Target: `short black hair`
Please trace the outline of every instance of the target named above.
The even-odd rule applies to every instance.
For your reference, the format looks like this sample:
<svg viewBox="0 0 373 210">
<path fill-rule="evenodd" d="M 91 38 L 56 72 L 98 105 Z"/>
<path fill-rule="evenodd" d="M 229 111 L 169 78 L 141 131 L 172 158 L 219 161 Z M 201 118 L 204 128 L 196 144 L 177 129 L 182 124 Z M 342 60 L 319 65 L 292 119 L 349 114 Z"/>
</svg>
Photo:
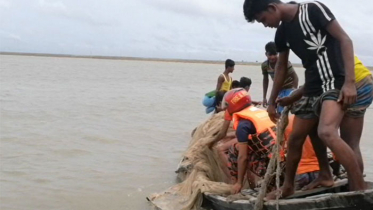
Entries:
<svg viewBox="0 0 373 210">
<path fill-rule="evenodd" d="M 225 62 L 225 68 L 232 67 L 236 66 L 235 65 L 235 62 L 233 60 L 229 59 L 228 58 Z"/>
<path fill-rule="evenodd" d="M 243 10 L 245 18 L 248 22 L 254 22 L 255 20 L 255 15 L 266 10 L 267 10 L 269 4 L 274 3 L 283 3 L 279 0 L 245 0 L 243 7 Z"/>
<path fill-rule="evenodd" d="M 271 41 L 272 42 L 268 42 L 265 46 L 265 52 L 271 55 L 273 55 L 277 54 L 276 46 L 275 42 Z"/>
<path fill-rule="evenodd" d="M 247 86 L 249 86 L 250 87 L 252 83 L 251 79 L 246 77 L 241 77 L 240 80 L 239 84 L 240 82 L 240 87 L 245 88 Z"/>
<path fill-rule="evenodd" d="M 241 87 L 240 86 L 240 82 L 236 80 L 235 80 L 233 81 L 232 82 L 232 86 L 231 84 L 232 88 L 232 89 L 237 88 Z"/>
<path fill-rule="evenodd" d="M 291 1 L 289 2 L 287 3 L 289 4 L 299 4 L 295 1 Z"/>
</svg>

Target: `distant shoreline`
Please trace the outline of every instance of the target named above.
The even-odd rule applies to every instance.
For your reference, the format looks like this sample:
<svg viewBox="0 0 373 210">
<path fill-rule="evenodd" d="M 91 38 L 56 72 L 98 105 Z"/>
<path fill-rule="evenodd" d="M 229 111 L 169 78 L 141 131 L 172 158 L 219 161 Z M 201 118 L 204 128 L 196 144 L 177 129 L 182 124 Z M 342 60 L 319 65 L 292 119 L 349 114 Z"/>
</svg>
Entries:
<svg viewBox="0 0 373 210">
<path fill-rule="evenodd" d="M 27 56 L 49 57 L 77 58 L 98 59 L 119 60 L 125 60 L 146 61 L 168 62 L 194 63 L 215 64 L 224 64 L 225 61 L 213 60 L 206 60 L 186 59 L 182 59 L 160 58 L 151 58 L 133 57 L 111 56 L 99 56 L 93 55 L 95 56 L 81 55 L 59 54 L 37 53 L 28 53 L 8 52 L 0 52 L 0 55 L 6 55 Z M 236 61 L 236 64 L 241 65 L 261 65 L 262 62 L 244 62 Z M 294 66 L 298 67 L 302 67 L 301 66 L 300 64 L 294 64 Z"/>
<path fill-rule="evenodd" d="M 59 54 L 37 53 L 30 53 L 10 52 L 0 52 L 0 55 L 6 55 L 27 56 L 49 57 L 54 57 L 75 58 L 97 59 L 122 60 L 148 61 L 165 62 L 170 62 L 191 63 L 216 64 L 224 64 L 224 61 L 214 60 L 204 60 L 186 59 L 182 59 L 160 58 L 151 58 L 133 57 L 111 56 L 100 56 L 96 55 L 92 56 L 85 55 L 81 55 Z M 262 62 L 247 62 L 237 61 L 236 64 L 241 65 L 251 65 L 256 66 L 261 65 Z M 295 67 L 302 68 L 302 64 L 293 63 L 294 68 Z M 371 66 L 367 66 L 367 68 L 371 71 L 373 71 L 373 67 Z"/>
</svg>

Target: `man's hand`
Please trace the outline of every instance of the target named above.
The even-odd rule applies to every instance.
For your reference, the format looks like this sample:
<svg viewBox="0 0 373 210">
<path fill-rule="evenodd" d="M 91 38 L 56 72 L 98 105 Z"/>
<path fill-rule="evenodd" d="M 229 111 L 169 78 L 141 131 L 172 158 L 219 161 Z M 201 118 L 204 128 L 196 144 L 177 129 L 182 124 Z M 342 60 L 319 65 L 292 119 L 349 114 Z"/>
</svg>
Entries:
<svg viewBox="0 0 373 210">
<path fill-rule="evenodd" d="M 240 192 L 241 192 L 242 186 L 241 184 L 237 182 L 238 183 L 234 184 L 231 190 L 232 195 L 233 194 L 236 194 Z"/>
<path fill-rule="evenodd" d="M 281 106 L 286 107 L 284 106 L 288 106 L 292 104 L 296 101 L 294 97 L 290 96 L 288 96 L 286 97 L 279 98 L 276 100 L 276 104 L 277 103 Z"/>
<path fill-rule="evenodd" d="M 276 112 L 276 108 L 274 104 L 270 104 L 267 109 L 268 114 L 272 122 L 276 123 L 279 118 L 279 114 Z"/>
<path fill-rule="evenodd" d="M 346 110 L 348 107 L 356 102 L 357 94 L 356 87 L 354 83 L 345 83 L 342 87 L 339 97 L 337 101 L 337 102 L 342 103 L 343 109 L 344 110 Z"/>
<path fill-rule="evenodd" d="M 263 98 L 262 106 L 265 107 L 269 106 L 268 105 L 267 99 L 265 98 Z"/>
</svg>

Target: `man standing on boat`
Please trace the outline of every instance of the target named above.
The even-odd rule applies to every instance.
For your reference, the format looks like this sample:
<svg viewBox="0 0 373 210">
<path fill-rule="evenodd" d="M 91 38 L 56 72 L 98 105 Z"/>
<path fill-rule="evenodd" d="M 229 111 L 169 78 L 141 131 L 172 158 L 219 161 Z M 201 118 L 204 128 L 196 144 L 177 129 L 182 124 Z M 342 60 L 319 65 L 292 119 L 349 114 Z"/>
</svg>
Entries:
<svg viewBox="0 0 373 210">
<path fill-rule="evenodd" d="M 276 46 L 274 42 L 270 42 L 265 45 L 265 54 L 267 58 L 267 60 L 263 62 L 261 66 L 263 77 L 263 106 L 265 107 L 268 105 L 267 100 L 267 93 L 269 81 L 268 74 L 271 78 L 273 82 L 274 80 L 275 72 L 275 68 L 278 58 L 278 54 L 276 50 Z M 278 97 L 280 98 L 285 97 L 290 95 L 290 94 L 293 90 L 298 88 L 298 77 L 292 65 L 289 60 L 287 67 L 287 69 L 286 78 L 284 84 L 281 89 Z M 279 105 L 277 107 L 277 111 L 280 115 L 282 111 L 284 107 L 283 107 Z"/>
<path fill-rule="evenodd" d="M 286 71 L 290 50 L 300 58 L 305 69 L 305 84 L 295 111 L 295 126 L 290 140 L 286 163 L 287 167 L 284 184 L 281 189 L 283 198 L 292 195 L 294 191 L 294 176 L 301 154 L 301 148 L 307 135 L 312 137 L 314 146 L 321 168 L 318 178 L 310 185 L 308 189 L 320 186 L 330 187 L 334 184 L 328 165 L 326 149 L 325 144 L 331 150 L 347 172 L 350 190 L 357 191 L 366 189 L 362 171 L 359 165 L 358 157 L 346 140 L 341 138 L 338 133 L 341 124 L 348 122 L 360 122 L 361 126 L 351 126 L 362 128 L 364 111 L 371 102 L 372 84 L 371 77 L 366 77 L 366 81 L 358 81 L 364 83 L 360 87 L 356 84 L 358 75 L 355 75 L 353 42 L 338 22 L 329 8 L 322 3 L 317 1 L 300 3 L 301 4 L 284 3 L 279 0 L 246 0 L 243 7 L 245 19 L 249 22 L 257 21 L 267 27 L 277 28 L 275 38 L 276 48 L 279 53 L 279 59 L 276 68 L 277 73 L 269 101 L 268 114 L 272 120 L 276 122 L 275 102 L 286 75 Z M 271 200 L 276 197 L 274 192 L 266 197 Z M 359 140 L 359 136 L 355 135 L 355 141 Z M 349 113 L 354 117 L 348 117 Z"/>
</svg>

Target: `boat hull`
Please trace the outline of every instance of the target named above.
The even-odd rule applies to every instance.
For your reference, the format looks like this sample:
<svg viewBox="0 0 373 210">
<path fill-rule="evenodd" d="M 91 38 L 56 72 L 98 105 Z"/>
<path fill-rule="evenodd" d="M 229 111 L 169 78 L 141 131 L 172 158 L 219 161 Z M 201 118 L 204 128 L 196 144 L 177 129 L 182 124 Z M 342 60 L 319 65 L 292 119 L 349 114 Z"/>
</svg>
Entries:
<svg viewBox="0 0 373 210">
<path fill-rule="evenodd" d="M 308 195 L 302 198 L 285 199 L 279 200 L 279 209 L 282 210 L 342 210 L 373 210 L 373 189 L 369 189 L 365 191 L 361 192 L 343 192 L 335 193 L 329 191 L 337 191 L 346 186 L 342 186 L 338 188 L 340 189 L 334 188 L 331 190 L 320 193 L 316 195 Z M 255 200 L 239 200 L 232 202 L 228 202 L 226 198 L 222 196 L 214 195 L 204 195 L 204 201 L 203 206 L 208 209 L 221 210 L 253 210 L 255 205 Z M 264 204 L 263 210 L 276 210 L 276 201 L 269 201 Z M 369 183 L 370 186 L 373 186 L 373 184 Z"/>
</svg>

